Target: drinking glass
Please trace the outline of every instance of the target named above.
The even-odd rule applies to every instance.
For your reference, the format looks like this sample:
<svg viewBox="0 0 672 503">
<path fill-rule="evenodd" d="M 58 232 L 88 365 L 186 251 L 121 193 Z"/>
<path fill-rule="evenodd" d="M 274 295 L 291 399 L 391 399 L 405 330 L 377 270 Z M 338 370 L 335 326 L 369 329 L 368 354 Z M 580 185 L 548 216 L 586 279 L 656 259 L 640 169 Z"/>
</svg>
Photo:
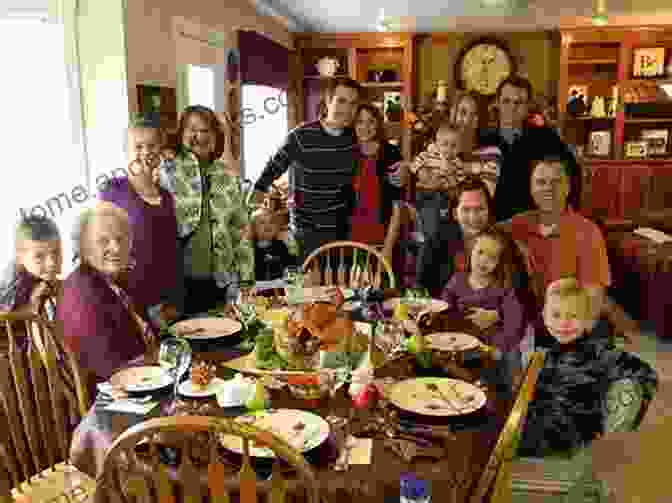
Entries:
<svg viewBox="0 0 672 503">
<path fill-rule="evenodd" d="M 300 303 L 299 295 L 303 292 L 303 276 L 301 273 L 299 267 L 291 266 L 285 269 L 286 290 L 287 292 L 288 303 Z"/>
<path fill-rule="evenodd" d="M 161 343 L 159 351 L 159 365 L 168 369 L 171 375 L 174 379 L 173 394 L 173 399 L 175 399 L 177 394 L 177 389 L 181 378 L 188 369 L 191 363 L 192 355 L 192 350 L 187 340 L 183 338 L 174 337 L 165 340 Z"/>
</svg>

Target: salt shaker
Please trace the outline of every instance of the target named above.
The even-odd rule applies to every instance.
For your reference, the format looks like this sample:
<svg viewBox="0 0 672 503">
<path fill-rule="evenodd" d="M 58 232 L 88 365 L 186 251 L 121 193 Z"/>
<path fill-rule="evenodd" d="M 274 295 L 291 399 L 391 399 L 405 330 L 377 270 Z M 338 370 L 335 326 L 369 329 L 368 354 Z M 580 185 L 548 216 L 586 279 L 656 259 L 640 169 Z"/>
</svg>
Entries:
<svg viewBox="0 0 672 503">
<path fill-rule="evenodd" d="M 400 503 L 430 503 L 431 499 L 431 489 L 427 481 L 418 479 L 413 473 L 405 473 L 401 475 L 400 484 Z"/>
</svg>

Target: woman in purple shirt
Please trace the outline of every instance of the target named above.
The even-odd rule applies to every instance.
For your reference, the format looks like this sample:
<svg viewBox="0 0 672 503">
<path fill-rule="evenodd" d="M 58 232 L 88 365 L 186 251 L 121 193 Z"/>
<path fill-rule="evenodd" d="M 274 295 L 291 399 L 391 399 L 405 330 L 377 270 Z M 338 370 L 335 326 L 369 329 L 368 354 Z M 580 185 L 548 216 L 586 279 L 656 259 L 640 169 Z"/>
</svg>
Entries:
<svg viewBox="0 0 672 503">
<path fill-rule="evenodd" d="M 158 128 L 148 120 L 128 128 L 128 144 L 129 166 L 127 177 L 110 179 L 101 189 L 100 199 L 111 203 L 127 211 L 133 236 L 132 249 L 132 266 L 128 279 L 128 292 L 138 307 L 148 314 L 153 323 L 157 325 L 162 321 L 168 322 L 176 319 L 183 306 L 183 295 L 181 267 L 177 247 L 177 222 L 173 197 L 169 192 L 159 187 L 154 175 L 160 163 L 161 134 Z"/>
</svg>

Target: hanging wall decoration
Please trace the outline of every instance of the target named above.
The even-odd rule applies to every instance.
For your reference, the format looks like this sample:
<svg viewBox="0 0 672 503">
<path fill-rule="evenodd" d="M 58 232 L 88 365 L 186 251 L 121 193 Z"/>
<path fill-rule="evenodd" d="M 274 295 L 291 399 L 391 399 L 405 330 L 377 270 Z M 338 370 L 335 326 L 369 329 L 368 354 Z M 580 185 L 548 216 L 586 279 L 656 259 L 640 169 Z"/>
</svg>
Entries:
<svg viewBox="0 0 672 503">
<path fill-rule="evenodd" d="M 225 88 L 224 90 L 226 98 L 225 105 L 225 114 L 227 119 L 229 130 L 229 141 L 230 155 L 234 161 L 239 161 L 240 157 L 240 145 L 241 141 L 240 130 L 241 93 L 240 74 L 240 55 L 237 48 L 230 48 L 226 50 L 225 65 Z"/>
</svg>

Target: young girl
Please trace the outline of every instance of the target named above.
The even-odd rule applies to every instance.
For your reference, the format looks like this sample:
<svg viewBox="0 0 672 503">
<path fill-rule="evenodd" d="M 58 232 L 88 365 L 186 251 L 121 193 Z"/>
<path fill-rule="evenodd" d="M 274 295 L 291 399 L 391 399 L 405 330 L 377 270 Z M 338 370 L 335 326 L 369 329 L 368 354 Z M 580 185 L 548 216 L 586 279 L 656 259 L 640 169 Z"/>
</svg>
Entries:
<svg viewBox="0 0 672 503">
<path fill-rule="evenodd" d="M 533 400 L 529 405 L 528 414 L 517 454 L 524 456 L 539 456 L 584 446 L 602 434 L 609 419 L 605 416 L 607 391 L 612 383 L 625 379 L 637 382 L 639 393 L 628 393 L 629 407 L 635 406 L 640 411 L 631 425 L 620 425 L 626 429 L 636 427 L 641 418 L 642 402 L 650 401 L 655 393 L 658 379 L 655 371 L 647 364 L 631 354 L 617 350 L 613 346 L 608 322 L 603 319 L 595 323 L 599 315 L 591 304 L 589 290 L 582 286 L 573 278 L 563 278 L 550 284 L 547 290 L 543 315 L 545 326 L 555 342 L 546 355 L 544 366 L 539 375 Z M 631 404 L 634 400 L 640 404 Z"/>
<path fill-rule="evenodd" d="M 466 257 L 466 272 L 455 272 L 443 290 L 442 299 L 449 303 L 452 309 L 463 314 L 479 325 L 477 319 L 481 316 L 496 313 L 498 320 L 492 334 L 487 342 L 496 348 L 498 355 L 516 352 L 523 336 L 524 320 L 524 309 L 512 284 L 515 263 L 514 246 L 510 239 L 492 226 L 477 236 L 470 252 Z"/>
<path fill-rule="evenodd" d="M 287 267 L 297 265 L 296 257 L 291 254 L 285 242 L 279 239 L 280 229 L 273 213 L 265 207 L 254 212 L 252 216 L 252 239 L 255 251 L 255 277 L 257 281 L 269 281 L 282 278 Z"/>
<path fill-rule="evenodd" d="M 31 215 L 22 218 L 17 227 L 15 235 L 15 260 L 8 265 L 0 283 L 0 310 L 7 311 L 37 313 L 53 321 L 55 313 L 55 300 L 62 284 L 58 278 L 62 267 L 62 245 L 59 231 L 55 223 L 47 217 Z"/>
</svg>

